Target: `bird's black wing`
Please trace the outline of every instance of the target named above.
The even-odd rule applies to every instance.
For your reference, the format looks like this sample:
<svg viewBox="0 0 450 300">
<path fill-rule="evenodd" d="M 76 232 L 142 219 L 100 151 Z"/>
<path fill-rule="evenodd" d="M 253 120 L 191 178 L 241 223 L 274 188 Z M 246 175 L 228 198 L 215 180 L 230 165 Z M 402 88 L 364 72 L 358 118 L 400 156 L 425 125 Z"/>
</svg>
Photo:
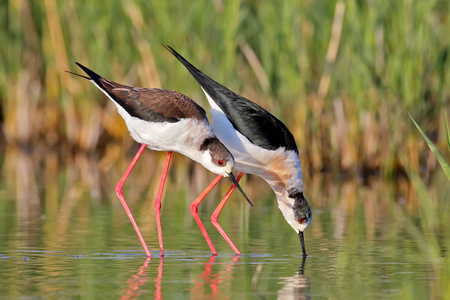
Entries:
<svg viewBox="0 0 450 300">
<path fill-rule="evenodd" d="M 238 131 L 254 144 L 265 149 L 274 150 L 284 146 L 286 150 L 293 150 L 298 152 L 295 141 L 291 133 L 281 121 L 264 109 L 255 103 L 233 92 L 226 87 L 210 78 L 195 67 L 168 45 L 166 49 L 170 51 L 188 70 L 206 92 L 222 110 L 233 126 Z"/>
</svg>

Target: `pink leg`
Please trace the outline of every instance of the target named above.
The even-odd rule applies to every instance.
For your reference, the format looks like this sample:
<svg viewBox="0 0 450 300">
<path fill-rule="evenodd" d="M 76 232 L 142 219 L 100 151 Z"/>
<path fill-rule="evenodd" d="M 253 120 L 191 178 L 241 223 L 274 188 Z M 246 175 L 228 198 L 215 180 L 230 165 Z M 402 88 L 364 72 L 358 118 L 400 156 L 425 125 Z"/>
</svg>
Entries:
<svg viewBox="0 0 450 300">
<path fill-rule="evenodd" d="M 130 210 L 123 196 L 122 189 L 124 183 L 131 172 L 137 161 L 146 147 L 146 144 L 142 144 L 142 145 L 129 166 L 115 188 L 116 193 L 128 216 L 141 242 L 147 256 L 147 257 L 151 257 L 151 255 L 147 246 L 138 227 Z"/>
<path fill-rule="evenodd" d="M 155 206 L 155 211 L 157 226 L 159 241 L 160 249 L 160 253 L 161 257 L 164 256 L 162 233 L 160 214 L 161 206 L 161 199 L 165 182 L 167 175 L 170 162 L 172 154 L 172 152 L 168 152 L 166 157 L 166 161 L 165 164 L 161 178 L 159 187 L 155 201 L 154 208 Z"/>
<path fill-rule="evenodd" d="M 210 184 L 197 198 L 190 206 L 191 212 L 195 219 L 208 244 L 211 250 L 213 255 L 216 257 L 217 253 L 212 243 L 206 230 L 203 225 L 202 221 L 198 215 L 198 207 L 205 197 L 222 178 L 222 175 L 218 175 Z"/>
<path fill-rule="evenodd" d="M 218 221 L 218 218 L 221 212 L 221 211 L 233 192 L 236 186 L 233 184 L 228 191 L 214 212 L 211 216 L 211 220 L 213 224 L 215 227 L 227 242 L 236 254 L 238 255 L 242 254 L 240 252 L 225 232 L 221 226 Z M 239 182 L 244 173 L 240 172 L 236 180 Z"/>
</svg>

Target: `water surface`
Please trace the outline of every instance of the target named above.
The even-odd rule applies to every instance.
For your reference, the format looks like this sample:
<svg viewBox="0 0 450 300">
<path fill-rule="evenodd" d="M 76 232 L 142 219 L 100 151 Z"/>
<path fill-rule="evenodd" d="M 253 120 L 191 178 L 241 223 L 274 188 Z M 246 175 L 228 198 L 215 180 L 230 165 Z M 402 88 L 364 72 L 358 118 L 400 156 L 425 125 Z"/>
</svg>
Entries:
<svg viewBox="0 0 450 300">
<path fill-rule="evenodd" d="M 127 183 L 124 193 L 153 255 L 152 259 L 147 259 L 133 229 L 114 192 L 114 180 L 121 177 L 113 172 L 95 188 L 81 176 L 73 176 L 68 170 L 56 173 L 53 181 L 40 185 L 36 175 L 34 184 L 30 178 L 22 185 L 7 177 L 0 186 L 0 297 L 16 299 L 64 299 L 71 298 L 94 299 L 132 299 L 136 298 L 175 299 L 297 299 L 310 298 L 357 299 L 440 298 L 447 283 L 445 257 L 448 236 L 444 227 L 431 237 L 421 222 L 422 213 L 417 204 L 406 198 L 403 184 L 376 182 L 367 186 L 355 181 L 332 182 L 310 179 L 307 194 L 313 211 L 313 222 L 305 233 L 308 257 L 303 260 L 297 235 L 284 220 L 276 205 L 273 193 L 262 181 L 252 178 L 244 180 L 243 186 L 255 204 L 251 209 L 241 196 L 233 196 L 220 217 L 221 224 L 243 254 L 237 257 L 209 222 L 209 218 L 229 184 L 226 180 L 200 207 L 200 214 L 218 252 L 218 257 L 211 256 L 208 247 L 189 212 L 189 205 L 197 191 L 192 181 L 188 187 L 171 174 L 163 201 L 162 219 L 166 256 L 160 259 L 153 208 L 154 184 Z M 202 186 L 211 176 L 203 174 L 205 182 L 197 185 Z"/>
</svg>

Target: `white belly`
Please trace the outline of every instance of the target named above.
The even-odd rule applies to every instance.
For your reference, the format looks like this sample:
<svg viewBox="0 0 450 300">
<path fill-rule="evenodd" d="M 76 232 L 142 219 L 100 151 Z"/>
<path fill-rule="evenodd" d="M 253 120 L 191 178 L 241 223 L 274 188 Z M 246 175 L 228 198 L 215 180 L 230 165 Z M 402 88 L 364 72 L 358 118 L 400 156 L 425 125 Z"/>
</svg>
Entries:
<svg viewBox="0 0 450 300">
<path fill-rule="evenodd" d="M 212 129 L 207 123 L 196 119 L 190 119 L 186 118 L 174 123 L 166 122 L 148 122 L 129 115 L 119 104 L 115 103 L 119 113 L 123 118 L 132 137 L 139 143 L 147 144 L 148 148 L 159 151 L 171 151 L 178 152 L 187 156 L 193 158 L 191 153 L 198 152 L 198 147 L 206 136 L 214 136 Z"/>
</svg>

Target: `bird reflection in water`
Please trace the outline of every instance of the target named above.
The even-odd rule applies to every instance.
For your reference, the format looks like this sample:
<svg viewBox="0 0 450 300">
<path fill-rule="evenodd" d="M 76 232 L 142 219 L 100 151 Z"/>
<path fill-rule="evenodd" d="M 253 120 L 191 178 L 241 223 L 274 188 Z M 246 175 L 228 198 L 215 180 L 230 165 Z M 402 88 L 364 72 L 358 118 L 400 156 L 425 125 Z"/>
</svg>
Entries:
<svg viewBox="0 0 450 300">
<path fill-rule="evenodd" d="M 220 293 L 220 289 L 233 279 L 233 276 L 235 265 L 239 260 L 239 256 L 235 256 L 227 263 L 221 264 L 216 262 L 216 256 L 211 256 L 208 262 L 204 263 L 205 268 L 201 274 L 196 276 L 195 280 L 191 283 L 195 285 L 191 288 L 190 293 L 194 299 L 209 297 L 216 298 L 221 295 Z M 127 288 L 125 289 L 121 300 L 134 299 L 138 298 L 142 292 L 142 287 L 148 280 L 149 265 L 151 258 L 147 258 L 136 274 L 132 275 L 126 282 Z M 163 257 L 161 257 L 159 263 L 157 276 L 154 280 L 155 284 L 154 295 L 154 299 L 162 299 L 161 290 L 163 275 Z M 222 270 L 214 271 L 214 267 L 222 265 L 225 267 Z"/>
<path fill-rule="evenodd" d="M 148 281 L 149 277 L 148 278 L 149 264 L 151 259 L 149 256 L 138 270 L 136 274 L 132 275 L 132 277 L 126 281 L 127 289 L 124 289 L 124 295 L 119 299 L 122 300 L 135 299 L 140 296 L 141 292 L 142 292 L 141 287 Z M 155 285 L 155 294 L 154 299 L 162 299 L 161 294 L 161 288 L 163 269 L 163 257 L 160 257 L 158 269 L 158 276 L 154 279 Z"/>
<path fill-rule="evenodd" d="M 306 262 L 306 257 L 303 257 L 300 266 L 299 271 L 294 275 L 290 277 L 280 277 L 281 282 L 280 282 L 283 286 L 278 292 L 278 299 L 310 299 L 310 296 L 308 294 L 311 285 L 309 279 L 304 275 Z"/>
<path fill-rule="evenodd" d="M 221 264 L 216 262 L 216 256 L 211 256 L 208 262 L 204 263 L 205 267 L 204 271 L 199 276 L 198 274 L 193 282 L 196 285 L 190 290 L 191 298 L 196 299 L 202 299 L 206 296 L 213 299 L 218 298 L 224 297 L 224 295 L 221 295 L 219 288 L 224 286 L 233 279 L 233 269 L 236 268 L 235 265 L 239 260 L 239 256 L 234 256 L 232 260 L 224 264 L 225 268 L 219 271 L 213 271 L 213 267 L 221 265 Z M 206 287 L 209 285 L 210 295 Z"/>
<path fill-rule="evenodd" d="M 162 299 L 161 294 L 161 288 L 163 273 L 163 257 L 160 257 L 160 259 L 158 269 L 158 274 L 156 278 L 155 280 L 154 278 L 155 286 L 155 295 L 154 299 L 158 299 L 156 300 Z"/>
</svg>

